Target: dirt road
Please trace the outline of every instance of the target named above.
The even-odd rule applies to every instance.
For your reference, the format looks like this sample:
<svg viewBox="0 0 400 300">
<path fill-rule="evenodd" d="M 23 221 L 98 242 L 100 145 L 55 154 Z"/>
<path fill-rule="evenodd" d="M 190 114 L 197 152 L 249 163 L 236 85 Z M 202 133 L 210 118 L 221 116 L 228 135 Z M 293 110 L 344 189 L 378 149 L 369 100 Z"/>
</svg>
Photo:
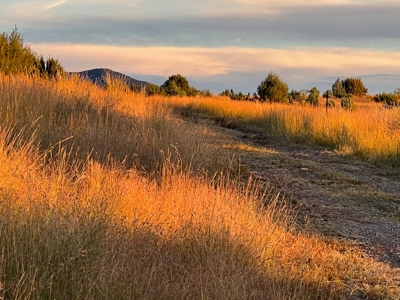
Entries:
<svg viewBox="0 0 400 300">
<path fill-rule="evenodd" d="M 265 136 L 245 133 L 208 124 L 209 130 L 216 132 L 220 135 L 218 140 L 224 148 L 230 148 L 240 160 L 244 168 L 256 178 L 266 182 L 282 190 L 288 200 L 298 204 L 300 217 L 303 225 L 307 223 L 306 228 L 327 237 L 334 237 L 359 246 L 369 255 L 396 268 L 400 267 L 400 176 L 392 173 L 371 163 L 361 161 L 334 151 L 328 151 L 321 147 L 309 145 L 305 146 L 281 144 L 271 141 Z"/>
</svg>

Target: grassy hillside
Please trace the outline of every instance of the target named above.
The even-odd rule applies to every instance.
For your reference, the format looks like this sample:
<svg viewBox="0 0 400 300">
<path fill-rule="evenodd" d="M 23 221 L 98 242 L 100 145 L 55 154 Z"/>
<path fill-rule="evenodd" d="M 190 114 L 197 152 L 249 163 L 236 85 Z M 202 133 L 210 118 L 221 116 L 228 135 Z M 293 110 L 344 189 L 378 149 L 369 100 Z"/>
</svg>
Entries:
<svg viewBox="0 0 400 300">
<path fill-rule="evenodd" d="M 395 300 L 399 292 L 398 281 L 400 274 L 385 264 L 375 262 L 356 249 L 334 242 L 327 242 L 296 230 L 287 211 L 278 204 L 276 194 L 261 192 L 261 185 L 251 181 L 244 185 L 219 172 L 229 169 L 230 157 L 207 146 L 203 141 L 206 133 L 174 117 L 164 98 L 149 98 L 116 90 L 104 90 L 77 79 L 54 81 L 0 75 L 0 298 L 5 299 L 338 299 L 364 297 Z"/>
</svg>

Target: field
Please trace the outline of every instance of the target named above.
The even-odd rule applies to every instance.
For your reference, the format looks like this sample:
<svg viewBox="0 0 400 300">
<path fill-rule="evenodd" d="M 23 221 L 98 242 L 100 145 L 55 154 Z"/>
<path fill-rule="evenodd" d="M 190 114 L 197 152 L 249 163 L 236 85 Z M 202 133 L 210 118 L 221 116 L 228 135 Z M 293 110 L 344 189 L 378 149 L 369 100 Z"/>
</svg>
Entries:
<svg viewBox="0 0 400 300">
<path fill-rule="evenodd" d="M 294 143 L 310 149 L 320 144 L 345 157 L 348 164 L 359 162 L 354 156 L 396 175 L 399 159 L 399 131 L 396 112 L 383 110 L 366 101 L 355 112 L 345 112 L 340 109 L 331 110 L 327 119 L 322 109 L 234 102 L 217 97 L 210 99 L 146 97 L 117 89 L 104 90 L 75 78 L 57 81 L 0 75 L 0 299 L 361 299 L 397 299 L 400 292 L 400 270 L 393 263 L 380 261 L 379 257 L 369 254 L 361 247 L 300 225 L 297 212 L 283 196 L 286 187 L 267 178 L 278 170 L 269 164 L 260 169 L 253 168 L 251 164 L 258 157 L 265 162 L 278 161 L 278 165 L 291 164 L 279 150 Z M 274 150 L 263 146 L 271 141 L 282 148 Z M 310 166 L 298 166 L 297 171 L 308 170 Z"/>
<path fill-rule="evenodd" d="M 343 110 L 340 106 L 340 101 L 335 100 L 335 107 L 329 109 L 327 114 L 323 105 L 317 108 L 309 106 L 289 105 L 275 103 L 268 105 L 243 101 L 232 101 L 227 98 L 222 97 L 217 98 L 199 100 L 180 98 L 175 98 L 172 105 L 178 112 L 191 118 L 207 118 L 224 127 L 233 128 L 252 133 L 259 134 L 268 139 L 277 139 L 296 144 L 312 144 L 319 145 L 345 153 L 354 155 L 362 159 L 393 166 L 400 166 L 400 113 L 398 109 L 386 109 L 380 104 L 374 103 L 370 97 L 356 99 L 356 107 L 354 111 Z M 322 97 L 319 103 L 325 103 Z"/>
</svg>

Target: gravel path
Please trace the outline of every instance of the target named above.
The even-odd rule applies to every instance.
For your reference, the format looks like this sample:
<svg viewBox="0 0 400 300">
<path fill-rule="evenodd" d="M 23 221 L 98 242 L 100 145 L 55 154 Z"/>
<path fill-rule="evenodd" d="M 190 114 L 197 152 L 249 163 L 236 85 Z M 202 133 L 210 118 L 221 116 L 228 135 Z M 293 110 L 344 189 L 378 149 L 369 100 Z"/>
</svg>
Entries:
<svg viewBox="0 0 400 300">
<path fill-rule="evenodd" d="M 211 129 L 232 137 L 238 142 L 249 146 L 233 149 L 243 165 L 255 178 L 268 183 L 282 190 L 286 198 L 299 205 L 300 209 L 299 214 L 303 219 L 307 219 L 307 229 L 314 231 L 328 237 L 338 238 L 359 246 L 369 255 L 396 268 L 400 268 L 400 175 L 391 174 L 373 164 L 315 146 L 279 145 L 262 136 L 249 134 L 234 130 L 209 125 Z"/>
</svg>

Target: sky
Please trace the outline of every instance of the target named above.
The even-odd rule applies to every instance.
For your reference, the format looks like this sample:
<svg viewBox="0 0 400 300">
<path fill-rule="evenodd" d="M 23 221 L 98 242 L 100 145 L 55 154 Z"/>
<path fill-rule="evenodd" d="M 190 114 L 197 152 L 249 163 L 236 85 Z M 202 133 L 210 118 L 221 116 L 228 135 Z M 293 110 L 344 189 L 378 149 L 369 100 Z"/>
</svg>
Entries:
<svg viewBox="0 0 400 300">
<path fill-rule="evenodd" d="M 0 32 L 10 33 L 15 25 L 33 51 L 40 55 L 57 58 L 65 69 L 72 72 L 98 68 L 108 68 L 136 78 L 160 85 L 173 74 L 180 74 L 186 77 L 191 85 L 199 89 L 208 89 L 215 93 L 231 88 L 236 92 L 253 93 L 270 72 L 274 72 L 293 89 L 310 89 L 315 85 L 322 93 L 331 87 L 337 78 L 357 77 L 362 79 L 370 94 L 392 91 L 400 86 L 400 1 L 356 0 L 170 0 L 117 0 L 113 1 L 75 0 L 0 0 Z"/>
</svg>

